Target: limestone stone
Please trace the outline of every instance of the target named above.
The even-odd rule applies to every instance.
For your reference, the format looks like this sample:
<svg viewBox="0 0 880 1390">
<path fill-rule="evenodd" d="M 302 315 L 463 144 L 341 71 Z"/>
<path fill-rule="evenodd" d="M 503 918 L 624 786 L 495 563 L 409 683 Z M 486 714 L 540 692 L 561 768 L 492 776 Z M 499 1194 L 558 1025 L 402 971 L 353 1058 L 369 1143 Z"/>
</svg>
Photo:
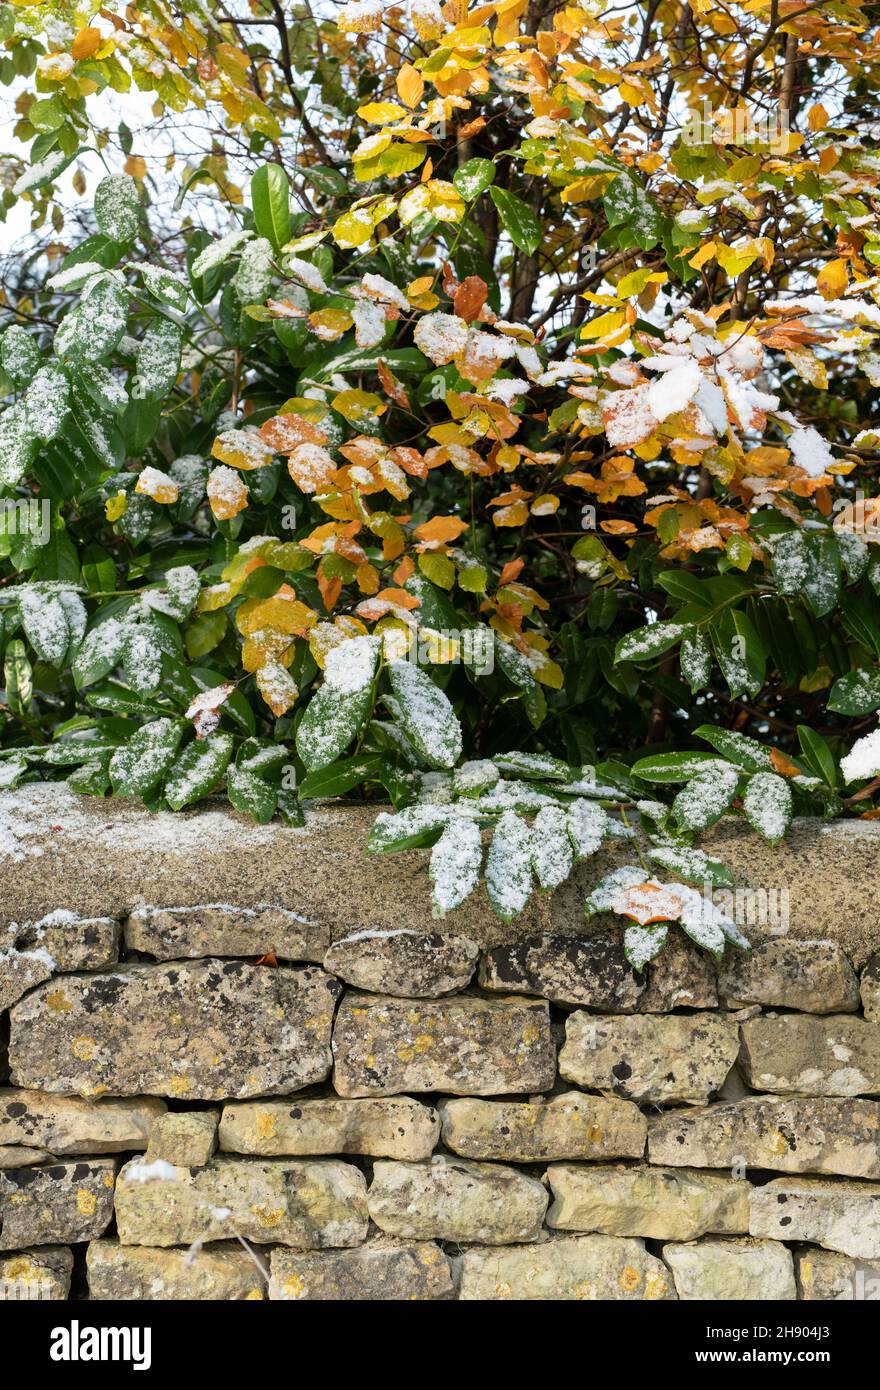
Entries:
<svg viewBox="0 0 880 1390">
<path fill-rule="evenodd" d="M 541 1182 L 516 1170 L 493 1164 L 476 1163 L 437 1155 L 431 1160 L 411 1164 L 382 1160 L 374 1164 L 374 1178 L 368 1194 L 369 1215 L 383 1232 L 400 1237 L 468 1242 L 495 1245 L 538 1239 L 549 1196 Z"/>
<path fill-rule="evenodd" d="M 772 1179 L 763 1187 L 755 1187 L 750 1194 L 750 1234 L 789 1241 L 804 1240 L 850 1256 L 871 1259 L 880 1258 L 880 1188 L 871 1183 L 830 1181 L 819 1178 L 785 1178 Z"/>
<path fill-rule="evenodd" d="M 106 917 L 84 918 L 67 909 L 59 909 L 33 922 L 10 922 L 0 929 L 0 1009 L 10 1008 L 25 992 L 59 972 L 100 969 L 118 961 L 120 930 L 117 920 Z"/>
<path fill-rule="evenodd" d="M 688 1241 L 705 1234 L 735 1234 L 749 1232 L 748 1185 L 745 1181 L 695 1169 L 658 1168 L 646 1166 L 553 1164 L 546 1170 L 553 1197 L 546 1224 L 556 1229 L 665 1240 Z"/>
<path fill-rule="evenodd" d="M 135 1160 L 121 1168 L 116 1192 L 116 1216 L 119 1239 L 123 1245 L 138 1244 L 163 1247 L 223 1239 L 235 1235 L 260 1244 L 279 1242 L 300 1248 L 319 1248 L 357 1245 L 365 1239 L 367 1228 L 366 1184 L 362 1173 L 355 1166 L 334 1160 L 298 1161 L 220 1158 L 197 1170 Z"/>
<path fill-rule="evenodd" d="M 454 1152 L 468 1158 L 528 1163 L 557 1159 L 641 1158 L 645 1150 L 647 1123 L 639 1108 L 630 1102 L 569 1091 L 544 1100 L 516 1101 L 495 1101 L 466 1098 L 446 1101 L 440 1107 L 443 1144 Z"/>
<path fill-rule="evenodd" d="M 679 932 L 672 932 L 658 957 L 647 966 L 647 986 L 639 1001 L 639 1013 L 666 1013 L 678 1008 L 705 1009 L 715 1008 L 718 1003 L 715 962 L 711 956 L 691 943 Z"/>
<path fill-rule="evenodd" d="M 10 1065 L 15 1084 L 80 1095 L 143 1093 L 206 1100 L 288 1092 L 326 1078 L 330 1065 L 330 1040 L 334 1008 L 341 986 L 319 968 L 258 967 L 241 961 L 205 960 L 125 967 L 98 975 L 73 975 L 39 986 L 11 1010 Z"/>
<path fill-rule="evenodd" d="M 110 1222 L 113 1211 L 113 1195 L 116 1160 L 109 1158 L 82 1159 L 55 1164 L 4 1170 L 0 1175 L 0 1251 L 36 1245 L 78 1242 L 100 1236 Z"/>
<path fill-rule="evenodd" d="M 65 1301 L 69 1295 L 74 1254 L 68 1247 L 48 1245 L 27 1250 L 22 1250 L 0 1258 L 0 1301 Z"/>
<path fill-rule="evenodd" d="M 773 1007 L 783 1007 L 819 1014 L 855 1011 L 859 1006 L 858 980 L 849 960 L 839 944 L 833 941 L 812 941 L 778 938 L 757 942 L 751 951 L 729 950 L 719 972 L 718 990 L 728 1007 L 735 1008 L 752 1003 Z"/>
<path fill-rule="evenodd" d="M 758 1017 L 743 1024 L 741 1062 L 746 1081 L 757 1091 L 810 1096 L 852 1096 L 880 1093 L 880 1025 L 847 1015 L 786 1014 L 775 1017 Z"/>
<path fill-rule="evenodd" d="M 96 1154 L 145 1150 L 153 1126 L 166 1110 L 165 1101 L 155 1097 L 102 1098 L 94 1100 L 52 1095 L 44 1091 L 0 1086 L 0 1144 L 23 1145 L 46 1149 L 57 1155 Z"/>
<path fill-rule="evenodd" d="M 223 1107 L 219 1137 L 222 1151 L 270 1156 L 289 1155 L 355 1154 L 364 1156 L 416 1160 L 428 1157 L 436 1145 L 441 1128 L 435 1109 L 409 1097 L 346 1099 L 332 1097 L 232 1103 Z"/>
<path fill-rule="evenodd" d="M 496 947 L 482 956 L 478 981 L 485 989 L 541 996 L 561 1005 L 583 1005 L 608 1013 L 626 1013 L 636 1010 L 646 985 L 626 960 L 620 941 L 612 936 L 566 937 L 559 935 L 544 935 L 539 937 Z"/>
<path fill-rule="evenodd" d="M 211 1109 L 203 1111 L 179 1112 L 168 1112 L 160 1117 L 152 1126 L 145 1156 L 146 1164 L 161 1160 L 176 1166 L 199 1167 L 209 1162 L 217 1146 L 218 1110 Z"/>
<path fill-rule="evenodd" d="M 328 925 L 274 904 L 260 904 L 251 908 L 229 904 L 211 904 L 191 907 L 144 907 L 135 909 L 126 920 L 124 933 L 127 950 L 142 952 L 161 960 L 187 958 L 235 956 L 258 957 L 273 950 L 278 959 L 320 963 L 331 941 Z"/>
<path fill-rule="evenodd" d="M 880 1179 L 880 1104 L 873 1100 L 822 1098 L 767 1098 L 758 1096 L 696 1110 L 671 1112 L 648 1124 L 648 1161 L 658 1164 L 733 1169 L 743 1167 L 793 1173 L 819 1173 Z"/>
<path fill-rule="evenodd" d="M 709 1013 L 664 1016 L 654 1015 L 599 1017 L 577 1011 L 566 1020 L 566 1040 L 559 1057 L 559 1071 L 564 1078 L 586 1088 L 611 1092 L 624 1098 L 645 1102 L 704 1101 L 721 1087 L 737 1056 L 739 1045 L 738 1025 L 729 1018 Z"/>
<path fill-rule="evenodd" d="M 706 1239 L 686 1244 L 669 1244 L 663 1247 L 662 1256 L 672 1272 L 678 1296 L 681 1300 L 723 1301 L 787 1301 L 796 1299 L 797 1295 L 791 1251 L 775 1240 L 731 1239 Z"/>
<path fill-rule="evenodd" d="M 796 1249 L 794 1256 L 799 1298 L 804 1301 L 880 1301 L 880 1261 L 867 1261 L 812 1247 Z"/>
<path fill-rule="evenodd" d="M 430 1001 L 348 993 L 340 1004 L 333 1035 L 334 1066 L 333 1083 L 338 1094 L 347 1097 L 390 1095 L 406 1091 L 463 1094 L 531 1093 L 551 1088 L 555 1075 L 555 1050 L 551 1035 L 548 1004 L 543 1001 L 504 998 L 490 1001 L 466 994 Z"/>
<path fill-rule="evenodd" d="M 381 1237 L 352 1250 L 312 1253 L 276 1248 L 270 1256 L 271 1274 L 268 1298 L 281 1301 L 348 1301 L 433 1300 L 450 1298 L 453 1288 L 449 1261 L 435 1242 L 404 1243 Z"/>
<path fill-rule="evenodd" d="M 54 1161 L 54 1155 L 47 1150 L 17 1145 L 0 1145 L 0 1170 L 20 1167 Z"/>
<path fill-rule="evenodd" d="M 260 1301 L 266 1297 L 266 1282 L 251 1254 L 237 1242 L 227 1241 L 194 1248 L 174 1249 L 120 1244 L 116 1239 L 106 1238 L 90 1242 L 86 1256 L 90 1300 L 151 1301 Z"/>
<path fill-rule="evenodd" d="M 880 1022 L 880 951 L 870 958 L 862 973 L 860 981 L 860 993 L 863 1006 L 865 1019 L 871 1022 Z"/>
<path fill-rule="evenodd" d="M 359 932 L 335 942 L 324 957 L 324 969 L 359 989 L 395 996 L 419 998 L 435 998 L 462 989 L 469 984 L 479 957 L 479 946 L 467 937 L 437 933 L 423 934 L 405 928 L 390 932 Z"/>
<path fill-rule="evenodd" d="M 645 1250 L 642 1240 L 592 1235 L 554 1238 L 538 1244 L 513 1246 L 494 1250 L 469 1249 L 453 1261 L 460 1301 L 596 1301 L 664 1301 L 676 1298 L 669 1272 L 663 1263 Z"/>
</svg>

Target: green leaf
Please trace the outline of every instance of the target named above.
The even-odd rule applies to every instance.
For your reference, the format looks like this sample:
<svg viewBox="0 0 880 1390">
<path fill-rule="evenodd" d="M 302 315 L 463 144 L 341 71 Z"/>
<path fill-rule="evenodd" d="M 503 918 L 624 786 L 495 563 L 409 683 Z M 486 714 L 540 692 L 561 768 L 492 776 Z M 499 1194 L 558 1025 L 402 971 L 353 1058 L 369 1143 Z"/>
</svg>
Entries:
<svg viewBox="0 0 880 1390">
<path fill-rule="evenodd" d="M 743 807 L 749 823 L 771 844 L 775 844 L 784 837 L 792 820 L 792 793 L 789 781 L 771 772 L 758 772 L 750 778 L 743 799 Z"/>
<path fill-rule="evenodd" d="M 99 229 L 108 239 L 117 243 L 127 243 L 134 239 L 138 231 L 139 208 L 138 188 L 135 179 L 125 174 L 111 174 L 101 180 L 95 191 L 94 210 Z"/>
<path fill-rule="evenodd" d="M 369 780 L 376 780 L 385 761 L 378 755 L 353 756 L 309 773 L 298 786 L 298 793 L 301 799 L 320 799 L 340 796 Z"/>
<path fill-rule="evenodd" d="M 334 762 L 355 737 L 368 717 L 372 703 L 372 692 L 369 686 L 349 694 L 336 689 L 325 681 L 312 698 L 299 724 L 296 735 L 296 746 L 300 757 L 309 771 L 325 767 Z"/>
<path fill-rule="evenodd" d="M 693 694 L 709 684 L 712 667 L 712 655 L 710 642 L 702 629 L 694 628 L 687 631 L 682 639 L 679 656 L 681 673 L 688 683 Z"/>
<path fill-rule="evenodd" d="M 72 672 L 77 689 L 86 688 L 110 673 L 118 665 L 121 655 L 125 630 L 118 619 L 111 616 L 93 626 L 82 641 L 72 664 Z"/>
<path fill-rule="evenodd" d="M 266 238 L 277 254 L 290 238 L 291 225 L 288 176 L 278 164 L 266 163 L 256 170 L 251 179 L 250 187 L 255 226 L 259 236 Z"/>
<path fill-rule="evenodd" d="M 472 158 L 459 167 L 453 175 L 453 185 L 466 201 L 473 201 L 493 183 L 495 176 L 495 166 L 493 161 L 482 158 Z"/>
<path fill-rule="evenodd" d="M 430 677 L 413 664 L 405 661 L 392 661 L 387 667 L 389 682 L 397 702 L 399 722 L 406 736 L 429 766 L 435 769 L 451 768 L 458 760 L 462 747 L 462 733 L 461 726 L 448 699 Z"/>
<path fill-rule="evenodd" d="M 746 772 L 756 772 L 772 768 L 770 751 L 756 740 L 737 732 L 723 729 L 712 725 L 701 725 L 694 732 L 695 736 L 709 743 L 728 760 Z"/>
<path fill-rule="evenodd" d="M 828 710 L 850 716 L 867 715 L 880 707 L 880 669 L 859 668 L 840 677 L 833 684 L 827 704 Z"/>
<path fill-rule="evenodd" d="M 608 187 L 603 197 L 603 203 L 609 227 L 625 224 L 627 238 L 623 244 L 649 249 L 660 241 L 663 231 L 663 221 L 661 213 L 638 181 L 628 173 L 618 175 Z"/>
<path fill-rule="evenodd" d="M 494 764 L 501 771 L 515 777 L 538 780 L 546 780 L 566 782 L 570 779 L 571 769 L 565 762 L 548 755 L 512 751 L 502 754 L 498 754 L 493 757 Z"/>
<path fill-rule="evenodd" d="M 394 814 L 383 812 L 378 815 L 371 830 L 366 848 L 370 852 L 394 852 L 414 848 L 430 847 L 436 843 L 450 819 L 451 811 L 448 806 L 434 805 L 414 805 Z"/>
<path fill-rule="evenodd" d="M 648 859 L 659 867 L 677 874 L 689 882 L 699 885 L 708 883 L 715 887 L 734 887 L 734 877 L 730 869 L 722 862 L 712 859 L 701 850 L 695 847 L 684 845 L 655 845 L 648 849 Z"/>
<path fill-rule="evenodd" d="M 233 740 L 230 734 L 216 733 L 201 741 L 195 740 L 186 747 L 177 759 L 170 771 L 164 786 L 164 796 L 171 808 L 177 810 L 207 795 L 225 773 L 233 751 Z"/>
<path fill-rule="evenodd" d="M 673 802 L 673 813 L 680 826 L 689 831 L 701 831 L 707 829 L 718 820 L 729 806 L 738 788 L 739 775 L 736 769 L 728 766 L 719 767 L 694 778 L 678 793 Z"/>
<path fill-rule="evenodd" d="M 838 773 L 836 761 L 825 739 L 806 725 L 799 724 L 796 729 L 804 759 L 811 771 L 821 778 L 831 788 L 838 786 Z M 878 696 L 878 705 L 880 705 L 880 696 Z"/>
<path fill-rule="evenodd" d="M 657 622 L 628 633 L 617 642 L 614 655 L 615 664 L 624 661 L 643 661 L 651 659 L 666 652 L 680 641 L 686 630 L 683 625 L 675 622 Z"/>
<path fill-rule="evenodd" d="M 226 613 L 222 609 L 196 615 L 188 625 L 185 634 L 186 653 L 191 661 L 197 661 L 216 648 L 225 635 L 228 621 Z"/>
<path fill-rule="evenodd" d="M 9 642 L 4 653 L 4 683 L 7 703 L 13 712 L 20 715 L 25 713 L 31 701 L 33 689 L 32 670 L 24 642 L 17 638 Z"/>
<path fill-rule="evenodd" d="M 180 722 L 167 718 L 161 718 L 138 729 L 128 743 L 114 753 L 109 766 L 110 777 L 115 794 L 146 796 L 160 784 L 174 760 L 183 731 Z"/>
<path fill-rule="evenodd" d="M 711 753 L 697 752 L 671 753 L 650 755 L 636 761 L 631 768 L 633 775 L 653 783 L 673 783 L 687 781 L 694 777 L 702 775 L 725 765 Z"/>
<path fill-rule="evenodd" d="M 766 665 L 766 652 L 756 630 L 746 614 L 736 609 L 727 609 L 712 631 L 715 654 L 733 698 L 756 695 L 763 685 Z"/>
<path fill-rule="evenodd" d="M 489 191 L 503 226 L 514 245 L 527 254 L 531 255 L 536 251 L 542 240 L 542 232 L 540 222 L 531 208 L 519 198 L 507 190 L 492 186 Z"/>
<path fill-rule="evenodd" d="M 493 835 L 486 862 L 485 879 L 488 896 L 494 910 L 501 920 L 508 922 L 526 907 L 532 891 L 531 836 L 528 824 L 512 811 L 506 811 L 498 822 Z"/>
<path fill-rule="evenodd" d="M 250 816 L 259 823 L 267 823 L 274 816 L 277 804 L 277 791 L 254 773 L 234 764 L 229 764 L 226 774 L 226 783 L 228 799 L 234 808 Z"/>
</svg>

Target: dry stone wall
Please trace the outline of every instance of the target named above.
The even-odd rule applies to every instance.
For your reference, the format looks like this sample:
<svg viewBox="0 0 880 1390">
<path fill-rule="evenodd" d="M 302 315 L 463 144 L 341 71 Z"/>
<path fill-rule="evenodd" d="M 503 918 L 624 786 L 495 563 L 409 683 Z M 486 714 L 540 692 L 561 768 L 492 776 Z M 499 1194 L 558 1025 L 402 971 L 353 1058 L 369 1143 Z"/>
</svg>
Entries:
<svg viewBox="0 0 880 1390">
<path fill-rule="evenodd" d="M 168 829 L 163 818 L 126 821 L 142 827 L 123 886 L 115 879 L 102 912 L 94 863 L 85 912 L 75 864 L 97 850 L 84 832 L 66 838 L 66 806 L 29 844 L 0 840 L 0 1298 L 282 1300 L 416 1299 L 821 1300 L 880 1297 L 880 927 L 821 918 L 821 938 L 757 931 L 755 949 L 714 962 L 681 939 L 641 976 L 625 963 L 616 929 L 554 904 L 548 921 L 488 930 L 481 908 L 437 932 L 423 916 L 420 855 L 399 857 L 397 883 L 377 906 L 369 858 L 359 864 L 362 886 L 339 921 L 339 898 L 328 883 L 329 916 L 276 877 L 268 887 L 239 855 L 238 900 L 228 876 L 219 900 L 206 854 L 198 864 L 197 817 L 185 818 L 193 860 L 150 872 Z M 100 809 L 112 838 L 114 807 Z M 60 895 L 65 865 L 72 891 Z"/>
</svg>

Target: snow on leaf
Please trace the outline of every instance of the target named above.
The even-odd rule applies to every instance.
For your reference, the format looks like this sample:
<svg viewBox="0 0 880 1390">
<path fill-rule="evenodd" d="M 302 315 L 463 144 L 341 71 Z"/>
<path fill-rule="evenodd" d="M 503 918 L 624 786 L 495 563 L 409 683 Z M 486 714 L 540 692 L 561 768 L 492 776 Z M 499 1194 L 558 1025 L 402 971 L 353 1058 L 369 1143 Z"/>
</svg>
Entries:
<svg viewBox="0 0 880 1390">
<path fill-rule="evenodd" d="M 774 844 L 783 838 L 791 822 L 792 814 L 792 793 L 788 780 L 771 772 L 758 772 L 750 778 L 743 799 L 743 808 L 750 824 L 770 843 Z"/>
<path fill-rule="evenodd" d="M 457 907 L 471 894 L 478 884 L 483 855 L 480 829 L 476 823 L 463 817 L 452 817 L 434 847 L 430 859 L 429 873 L 433 884 L 433 899 L 435 915 L 441 916 Z"/>
<path fill-rule="evenodd" d="M 371 852 L 386 852 L 433 845 L 437 840 L 450 820 L 451 810 L 446 804 L 429 804 L 410 806 L 395 814 L 383 812 L 378 815 L 370 833 L 367 850 Z"/>
<path fill-rule="evenodd" d="M 297 729 L 296 740 L 297 751 L 309 772 L 325 767 L 335 760 L 354 738 L 370 712 L 371 704 L 371 684 L 366 685 L 347 694 L 325 681 L 312 698 Z"/>
<path fill-rule="evenodd" d="M 180 724 L 174 720 L 162 718 L 144 726 L 136 731 L 125 745 L 114 754 L 108 767 L 114 790 L 118 795 L 146 795 L 158 785 L 174 759 L 182 731 Z"/>
<path fill-rule="evenodd" d="M 138 495 L 143 495 L 158 503 L 164 503 L 168 504 L 176 502 L 179 496 L 179 486 L 169 475 L 150 465 L 146 465 L 141 471 L 136 484 L 135 491 Z"/>
<path fill-rule="evenodd" d="M 31 645 L 39 658 L 54 666 L 61 665 L 72 643 L 80 641 L 85 631 L 86 615 L 82 602 L 74 592 L 54 592 L 42 584 L 25 584 L 18 587 L 16 594 L 23 629 Z"/>
<path fill-rule="evenodd" d="M 280 662 L 271 658 L 262 663 L 256 673 L 256 683 L 262 697 L 276 717 L 280 717 L 292 707 L 298 697 L 299 691 L 297 684 Z"/>
<path fill-rule="evenodd" d="M 604 876 L 594 887 L 584 902 L 584 912 L 587 917 L 603 912 L 611 911 L 613 901 L 618 892 L 645 881 L 645 870 L 637 866 L 623 866 Z"/>
<path fill-rule="evenodd" d="M 239 263 L 231 283 L 241 305 L 262 304 L 268 295 L 272 284 L 272 270 L 273 248 L 268 239 L 260 237 L 247 243 L 241 253 Z"/>
<path fill-rule="evenodd" d="M 111 617 L 92 628 L 83 639 L 72 665 L 72 671 L 77 688 L 81 689 L 96 682 L 115 668 L 120 658 L 125 627 L 119 619 Z"/>
<path fill-rule="evenodd" d="M 390 684 L 399 708 L 399 721 L 406 736 L 429 765 L 435 769 L 452 768 L 461 754 L 462 742 L 461 726 L 448 699 L 431 678 L 417 667 L 406 661 L 393 661 L 387 667 Z"/>
<path fill-rule="evenodd" d="M 795 430 L 787 441 L 792 453 L 794 463 L 811 477 L 820 477 L 836 462 L 827 443 L 814 427 Z"/>
<path fill-rule="evenodd" d="M 193 721 L 197 739 L 202 740 L 215 731 L 218 726 L 220 718 L 219 710 L 236 688 L 233 683 L 227 682 L 203 691 L 191 701 L 185 713 L 185 717 Z"/>
<path fill-rule="evenodd" d="M 127 243 L 135 238 L 138 228 L 139 200 L 137 184 L 134 178 L 126 174 L 111 174 L 101 180 L 95 191 L 94 202 L 95 217 L 101 231 L 112 241 Z"/>
<path fill-rule="evenodd" d="M 683 878 L 698 884 L 707 883 L 719 887 L 733 886 L 734 878 L 728 867 L 719 861 L 712 859 L 701 850 L 695 847 L 684 845 L 656 845 L 648 848 L 648 858 L 659 867 L 678 874 Z"/>
<path fill-rule="evenodd" d="M 690 831 L 704 830 L 716 822 L 728 807 L 736 792 L 739 776 L 737 769 L 724 765 L 695 777 L 678 793 L 673 802 L 673 812 L 679 824 Z"/>
<path fill-rule="evenodd" d="M 227 734 L 215 734 L 202 741 L 196 741 L 187 746 L 171 768 L 164 787 L 165 799 L 174 811 L 206 796 L 224 774 L 232 753 L 233 745 L 232 736 Z"/>
<path fill-rule="evenodd" d="M 126 681 L 138 694 L 150 694 L 158 689 L 162 675 L 162 652 L 157 644 L 155 630 L 151 623 L 138 624 L 132 623 L 125 626 L 121 648 L 121 659 Z"/>
<path fill-rule="evenodd" d="M 135 399 L 161 400 L 175 383 L 180 367 L 182 331 L 177 325 L 163 318 L 156 318 L 148 327 L 138 346 L 136 358 L 136 368 L 133 380 L 133 395 Z"/>
<path fill-rule="evenodd" d="M 453 774 L 453 789 L 456 796 L 469 798 L 479 796 L 492 789 L 500 781 L 500 770 L 494 761 L 485 759 L 465 761 Z"/>
<path fill-rule="evenodd" d="M 195 259 L 192 266 L 192 275 L 198 279 L 204 277 L 209 271 L 222 264 L 245 242 L 251 238 L 253 233 L 249 231 L 237 228 L 216 241 L 209 243 Z"/>
<path fill-rule="evenodd" d="M 840 768 L 846 782 L 850 783 L 874 777 L 880 774 L 880 728 L 857 740 L 848 754 L 841 759 Z"/>
<path fill-rule="evenodd" d="M 493 761 L 502 772 L 518 777 L 540 780 L 567 781 L 570 775 L 569 766 L 560 760 L 546 755 L 512 751 L 507 753 L 495 755 Z"/>
<path fill-rule="evenodd" d="M 608 832 L 609 817 L 603 808 L 583 799 L 578 799 L 571 804 L 567 813 L 567 823 L 568 833 L 578 860 L 589 858 L 597 852 Z"/>
<path fill-rule="evenodd" d="M 653 926 L 630 926 L 624 931 L 623 948 L 625 957 L 635 970 L 640 971 L 660 953 L 667 939 L 669 928 L 665 925 Z"/>
<path fill-rule="evenodd" d="M 500 819 L 494 831 L 486 862 L 485 877 L 487 892 L 494 911 L 504 921 L 511 921 L 527 904 L 532 891 L 531 834 L 527 823 L 511 811 L 506 811 Z"/>
<path fill-rule="evenodd" d="M 374 676 L 381 642 L 379 638 L 368 636 L 359 636 L 345 641 L 329 650 L 326 656 L 324 670 L 325 682 L 342 694 L 352 694 L 369 689 Z"/>
<path fill-rule="evenodd" d="M 676 884 L 676 891 L 683 904 L 682 912 L 679 921 L 682 928 L 693 941 L 718 957 L 722 955 L 727 937 L 723 925 L 727 920 L 710 899 L 695 889 Z"/>
<path fill-rule="evenodd" d="M 461 319 L 455 316 L 439 312 L 424 315 L 416 325 L 414 332 L 414 340 L 418 348 L 437 365 L 445 365 L 464 352 L 468 341 L 468 325 Z"/>
<path fill-rule="evenodd" d="M 545 890 L 550 890 L 558 886 L 568 878 L 574 861 L 574 851 L 568 832 L 568 818 L 565 808 L 554 806 L 546 806 L 539 811 L 532 828 L 532 865 L 540 887 Z"/>
<path fill-rule="evenodd" d="M 642 927 L 652 923 L 678 920 L 682 911 L 682 899 L 674 888 L 653 879 L 619 889 L 612 897 L 611 908 L 617 914 L 629 917 Z"/>
</svg>

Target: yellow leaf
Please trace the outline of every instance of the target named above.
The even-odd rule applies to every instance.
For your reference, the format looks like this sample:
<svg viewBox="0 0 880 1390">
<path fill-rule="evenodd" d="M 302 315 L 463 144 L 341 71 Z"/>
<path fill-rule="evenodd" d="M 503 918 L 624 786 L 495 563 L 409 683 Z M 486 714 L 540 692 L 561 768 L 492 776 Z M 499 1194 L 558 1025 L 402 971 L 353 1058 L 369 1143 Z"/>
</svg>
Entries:
<svg viewBox="0 0 880 1390">
<path fill-rule="evenodd" d="M 273 461 L 273 450 L 260 435 L 246 430 L 227 430 L 215 438 L 212 449 L 212 455 L 221 462 L 246 471 L 266 466 Z"/>
<path fill-rule="evenodd" d="M 693 256 L 689 260 L 689 264 L 695 269 L 699 269 L 713 258 L 716 253 L 716 244 L 713 240 L 699 248 Z"/>
<path fill-rule="evenodd" d="M 397 121 L 407 114 L 405 108 L 393 102 L 372 102 L 357 108 L 357 115 L 369 124 L 382 125 L 388 122 Z"/>
<path fill-rule="evenodd" d="M 523 524 L 528 520 L 529 514 L 528 504 L 522 500 L 500 507 L 493 514 L 493 524 L 497 527 L 515 527 Z"/>
<path fill-rule="evenodd" d="M 140 181 L 144 179 L 147 171 L 145 159 L 141 156 L 129 155 L 126 160 L 124 166 L 124 171 L 131 176 Z"/>
<path fill-rule="evenodd" d="M 168 504 L 176 502 L 179 496 L 179 485 L 169 475 L 153 467 L 148 465 L 139 474 L 135 489 L 136 494 L 147 496 L 157 503 Z"/>
<path fill-rule="evenodd" d="M 124 513 L 127 507 L 127 495 L 123 490 L 119 490 L 116 494 L 107 500 L 105 504 L 105 515 L 108 521 L 113 523 L 119 519 Z"/>
<path fill-rule="evenodd" d="M 421 100 L 425 89 L 425 85 L 421 75 L 412 64 L 405 63 L 398 72 L 396 80 L 396 89 L 401 100 L 408 108 L 415 108 Z"/>
<path fill-rule="evenodd" d="M 353 322 L 352 315 L 346 310 L 332 307 L 312 312 L 308 318 L 308 322 L 318 338 L 324 341 L 335 341 L 346 331 L 351 327 Z"/>
<path fill-rule="evenodd" d="M 609 312 L 600 316 L 581 328 L 580 337 L 584 339 L 597 339 L 608 333 L 614 332 L 623 326 L 626 321 L 626 313 L 622 310 Z"/>
<path fill-rule="evenodd" d="M 219 520 L 229 520 L 248 506 L 248 489 L 239 476 L 232 468 L 220 465 L 212 470 L 207 480 L 206 492 L 214 517 Z"/>
<path fill-rule="evenodd" d="M 95 54 L 104 39 L 100 29 L 88 27 L 79 31 L 76 35 L 71 46 L 71 56 L 77 61 L 88 58 Z"/>
<path fill-rule="evenodd" d="M 376 394 L 357 389 L 351 389 L 339 393 L 331 402 L 332 408 L 354 425 L 373 426 L 375 418 L 386 412 L 387 404 Z"/>
<path fill-rule="evenodd" d="M 847 265 L 845 260 L 840 257 L 827 263 L 817 278 L 817 286 L 823 297 L 830 300 L 838 298 L 843 294 L 847 287 L 848 281 Z"/>
<path fill-rule="evenodd" d="M 807 115 L 808 127 L 813 132 L 817 132 L 825 128 L 829 121 L 829 117 L 828 113 L 822 104 L 814 104 L 809 109 Z"/>
<path fill-rule="evenodd" d="M 647 284 L 652 283 L 663 284 L 669 278 L 666 272 L 653 272 L 648 268 L 642 268 L 622 277 L 616 286 L 617 293 L 620 298 L 627 298 L 641 294 Z"/>
<path fill-rule="evenodd" d="M 263 699 L 277 717 L 282 716 L 295 702 L 299 692 L 295 681 L 278 661 L 269 660 L 256 672 L 256 683 Z"/>
</svg>

